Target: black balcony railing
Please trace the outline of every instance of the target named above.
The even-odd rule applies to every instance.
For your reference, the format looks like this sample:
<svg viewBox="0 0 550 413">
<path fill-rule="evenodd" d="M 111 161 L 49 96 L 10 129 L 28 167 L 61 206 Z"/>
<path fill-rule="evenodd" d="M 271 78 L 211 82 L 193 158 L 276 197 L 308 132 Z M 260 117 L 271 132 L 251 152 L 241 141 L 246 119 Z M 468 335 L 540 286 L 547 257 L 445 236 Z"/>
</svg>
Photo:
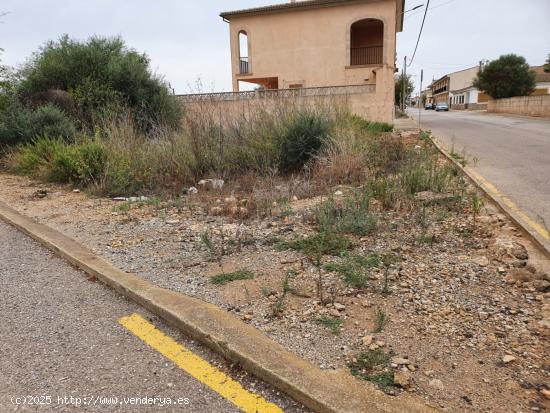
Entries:
<svg viewBox="0 0 550 413">
<path fill-rule="evenodd" d="M 354 66 L 362 65 L 381 64 L 383 63 L 383 46 L 372 46 L 368 47 L 351 47 L 351 65 Z"/>
<path fill-rule="evenodd" d="M 248 57 L 240 57 L 240 74 L 246 74 L 250 73 L 249 68 L 249 61 Z"/>
</svg>

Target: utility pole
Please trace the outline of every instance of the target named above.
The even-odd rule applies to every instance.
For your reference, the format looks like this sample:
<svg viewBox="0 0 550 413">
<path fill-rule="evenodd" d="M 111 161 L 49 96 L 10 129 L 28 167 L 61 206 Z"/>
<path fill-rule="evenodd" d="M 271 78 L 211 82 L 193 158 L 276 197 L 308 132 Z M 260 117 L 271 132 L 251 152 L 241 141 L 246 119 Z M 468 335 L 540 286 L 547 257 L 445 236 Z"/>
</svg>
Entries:
<svg viewBox="0 0 550 413">
<path fill-rule="evenodd" d="M 406 88 L 405 86 L 406 78 L 406 76 L 407 58 L 405 55 L 404 60 L 404 62 L 402 78 L 402 97 L 401 108 L 404 113 L 405 110 Z"/>
<path fill-rule="evenodd" d="M 418 123 L 419 131 L 421 128 L 421 110 L 422 96 L 422 92 L 423 74 L 423 69 L 421 69 L 420 86 L 419 100 L 418 104 L 418 108 L 419 112 L 418 113 Z"/>
</svg>

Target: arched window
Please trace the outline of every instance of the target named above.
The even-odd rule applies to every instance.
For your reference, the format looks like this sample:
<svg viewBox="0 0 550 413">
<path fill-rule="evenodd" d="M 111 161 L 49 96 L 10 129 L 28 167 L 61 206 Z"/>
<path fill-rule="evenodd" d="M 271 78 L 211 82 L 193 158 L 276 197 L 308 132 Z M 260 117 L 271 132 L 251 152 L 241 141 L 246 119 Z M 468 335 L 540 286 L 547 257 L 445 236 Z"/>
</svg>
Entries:
<svg viewBox="0 0 550 413">
<path fill-rule="evenodd" d="M 374 65 L 383 63 L 384 26 L 383 22 L 377 19 L 363 19 L 352 24 L 351 29 L 351 66 L 364 65 Z"/>
<path fill-rule="evenodd" d="M 246 74 L 250 72 L 249 61 L 249 52 L 248 35 L 246 31 L 243 30 L 238 33 L 239 49 L 239 66 L 240 74 Z"/>
</svg>

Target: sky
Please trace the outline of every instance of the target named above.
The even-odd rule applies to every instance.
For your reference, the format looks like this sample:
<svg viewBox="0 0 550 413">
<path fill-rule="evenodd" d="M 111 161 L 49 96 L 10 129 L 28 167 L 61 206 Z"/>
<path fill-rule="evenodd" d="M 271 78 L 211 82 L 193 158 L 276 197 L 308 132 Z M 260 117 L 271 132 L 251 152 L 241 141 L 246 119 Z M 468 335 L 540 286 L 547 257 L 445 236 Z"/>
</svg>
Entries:
<svg viewBox="0 0 550 413">
<path fill-rule="evenodd" d="M 121 35 L 129 46 L 147 54 L 156 73 L 163 75 L 177 93 L 221 91 L 231 91 L 231 77 L 228 26 L 219 16 L 219 12 L 283 2 L 285 0 L 202 0 L 1 0 L 0 11 L 9 13 L 0 19 L 0 47 L 5 49 L 1 57 L 4 64 L 17 66 L 48 40 L 56 39 L 65 33 L 74 38 L 85 39 L 92 35 L 112 36 Z M 420 70 L 424 68 L 424 84 L 447 73 L 478 65 L 480 60 L 494 59 L 503 54 L 514 53 L 524 56 L 532 66 L 543 64 L 550 51 L 550 0 L 432 0 L 416 56 L 408 71 L 417 85 L 420 79 Z M 397 35 L 397 65 L 401 70 L 404 56 L 412 57 L 424 13 L 424 8 L 405 14 L 404 32 Z M 427 2 L 427 0 L 407 0 L 406 10 Z"/>
</svg>

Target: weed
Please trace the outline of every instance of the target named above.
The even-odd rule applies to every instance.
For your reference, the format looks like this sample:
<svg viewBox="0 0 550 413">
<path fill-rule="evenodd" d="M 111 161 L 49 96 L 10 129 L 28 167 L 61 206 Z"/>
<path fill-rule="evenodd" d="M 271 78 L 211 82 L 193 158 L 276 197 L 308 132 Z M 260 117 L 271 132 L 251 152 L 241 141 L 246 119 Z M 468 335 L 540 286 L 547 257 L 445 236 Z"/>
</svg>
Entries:
<svg viewBox="0 0 550 413">
<path fill-rule="evenodd" d="M 294 250 L 303 252 L 310 257 L 313 258 L 324 255 L 331 255 L 338 256 L 347 251 L 352 249 L 353 245 L 351 240 L 345 237 L 325 232 L 321 232 L 314 235 L 311 235 L 305 238 L 297 239 L 289 241 L 282 241 L 275 244 L 275 248 L 279 251 Z"/>
<path fill-rule="evenodd" d="M 320 230 L 325 232 L 348 233 L 362 236 L 370 234 L 376 230 L 377 226 L 377 217 L 369 211 L 371 195 L 368 191 L 355 191 L 348 195 L 340 202 L 330 199 L 322 204 L 317 209 L 315 213 L 317 222 Z"/>
<path fill-rule="evenodd" d="M 454 147 L 452 147 L 450 152 L 449 155 L 462 166 L 465 167 L 467 164 L 466 156 L 464 152 L 462 154 L 455 151 Z"/>
<path fill-rule="evenodd" d="M 474 225 L 476 223 L 476 219 L 479 214 L 484 206 L 485 204 L 483 198 L 479 196 L 477 192 L 473 192 L 470 197 L 470 205 L 472 212 Z"/>
<path fill-rule="evenodd" d="M 295 272 L 292 270 L 288 271 L 283 280 L 282 287 L 282 293 L 276 301 L 273 306 L 273 316 L 277 316 L 281 314 L 284 308 L 286 298 L 291 289 L 289 281 L 290 278 L 295 276 Z"/>
<path fill-rule="evenodd" d="M 210 260 L 213 261 L 217 258 L 216 249 L 210 235 L 208 231 L 204 231 L 201 235 L 201 240 L 208 250 L 210 255 Z"/>
<path fill-rule="evenodd" d="M 438 237 L 434 234 L 421 234 L 417 239 L 418 242 L 420 243 L 432 245 L 438 242 Z"/>
<path fill-rule="evenodd" d="M 335 335 L 339 335 L 341 330 L 342 323 L 343 323 L 341 319 L 324 315 L 320 316 L 316 319 L 317 323 L 322 325 L 328 329 Z"/>
<path fill-rule="evenodd" d="M 429 141 L 431 136 L 431 131 L 424 131 L 424 130 L 420 132 L 419 138 L 424 141 Z"/>
<path fill-rule="evenodd" d="M 118 212 L 129 212 L 131 208 L 131 203 L 127 201 L 118 204 L 113 207 L 113 211 Z"/>
<path fill-rule="evenodd" d="M 381 333 L 384 329 L 387 322 L 387 316 L 385 312 L 381 309 L 377 307 L 375 315 L 376 316 L 375 323 L 375 327 L 373 333 Z"/>
<path fill-rule="evenodd" d="M 254 278 L 254 274 L 248 270 L 243 269 L 230 273 L 222 273 L 211 277 L 210 279 L 213 284 L 219 285 L 223 285 L 233 281 L 253 279 Z"/>
<path fill-rule="evenodd" d="M 356 357 L 356 361 L 349 363 L 348 366 L 352 375 L 366 381 L 374 383 L 383 389 L 393 386 L 394 382 L 394 373 L 390 366 L 390 355 L 380 350 L 375 350 L 373 351 L 363 352 Z"/>
<path fill-rule="evenodd" d="M 331 263 L 324 266 L 325 270 L 335 272 L 342 276 L 347 284 L 356 288 L 363 288 L 367 286 L 369 279 L 369 269 L 380 266 L 380 258 L 374 254 L 367 257 L 359 256 L 355 255 L 351 256 L 345 256 L 341 263 Z"/>
</svg>

